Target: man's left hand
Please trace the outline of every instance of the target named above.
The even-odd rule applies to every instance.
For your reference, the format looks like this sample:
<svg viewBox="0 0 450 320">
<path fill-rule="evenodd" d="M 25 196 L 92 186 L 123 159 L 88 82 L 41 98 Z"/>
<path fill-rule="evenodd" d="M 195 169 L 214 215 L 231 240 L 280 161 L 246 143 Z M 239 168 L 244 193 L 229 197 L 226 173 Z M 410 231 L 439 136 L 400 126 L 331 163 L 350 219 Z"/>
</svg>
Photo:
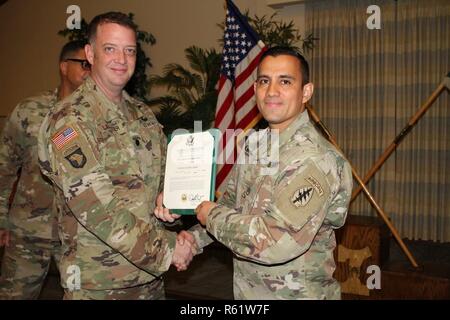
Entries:
<svg viewBox="0 0 450 320">
<path fill-rule="evenodd" d="M 170 210 L 164 207 L 163 206 L 163 193 L 161 192 L 157 197 L 156 201 L 156 205 L 154 211 L 154 215 L 159 219 L 165 222 L 169 222 L 171 223 L 175 221 L 177 219 L 181 217 L 181 215 L 173 214 L 168 211 Z"/>
</svg>

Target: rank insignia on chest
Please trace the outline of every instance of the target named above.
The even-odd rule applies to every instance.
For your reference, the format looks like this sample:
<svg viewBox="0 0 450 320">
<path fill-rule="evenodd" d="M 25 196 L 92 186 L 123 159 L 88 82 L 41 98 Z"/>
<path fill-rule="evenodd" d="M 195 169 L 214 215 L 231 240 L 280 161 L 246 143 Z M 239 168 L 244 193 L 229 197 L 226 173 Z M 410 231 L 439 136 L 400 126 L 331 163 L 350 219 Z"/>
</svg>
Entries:
<svg viewBox="0 0 450 320">
<path fill-rule="evenodd" d="M 86 157 L 82 151 L 80 147 L 76 146 L 74 148 L 70 148 L 66 153 L 67 155 L 64 156 L 74 168 L 83 168 L 87 161 Z"/>
<path fill-rule="evenodd" d="M 247 187 L 245 191 L 241 194 L 241 198 L 244 200 L 250 193 L 251 189 L 251 187 Z"/>
<path fill-rule="evenodd" d="M 295 207 L 304 207 L 310 201 L 312 197 L 314 192 L 313 188 L 309 186 L 304 186 L 306 187 L 302 187 L 296 191 L 295 192 L 292 197 L 291 200 Z"/>
</svg>

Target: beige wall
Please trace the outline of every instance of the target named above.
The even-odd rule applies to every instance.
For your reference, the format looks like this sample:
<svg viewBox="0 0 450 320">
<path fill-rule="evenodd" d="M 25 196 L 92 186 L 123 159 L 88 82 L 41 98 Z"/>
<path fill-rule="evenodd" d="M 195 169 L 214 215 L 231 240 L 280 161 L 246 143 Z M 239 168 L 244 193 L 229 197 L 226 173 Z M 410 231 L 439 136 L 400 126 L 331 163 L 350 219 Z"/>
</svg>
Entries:
<svg viewBox="0 0 450 320">
<path fill-rule="evenodd" d="M 2 131 L 6 120 L 6 117 L 5 116 L 1 116 L 0 114 L 0 132 Z"/>
<path fill-rule="evenodd" d="M 148 50 L 154 66 L 149 72 L 160 74 L 163 66 L 171 62 L 185 63 L 183 50 L 190 45 L 196 45 L 205 48 L 215 47 L 220 50 L 217 40 L 221 35 L 221 31 L 215 24 L 222 22 L 225 16 L 223 0 L 111 0 L 107 1 L 95 0 L 8 0 L 0 9 L 0 38 L 2 42 L 0 53 L 0 115 L 7 115 L 21 99 L 47 89 L 57 87 L 58 80 L 57 58 L 61 47 L 66 41 L 56 33 L 65 27 L 67 17 L 66 8 L 73 3 L 81 8 L 82 17 L 89 21 L 94 16 L 100 13 L 117 9 L 126 13 L 131 12 L 135 13 L 135 21 L 141 29 L 153 33 L 158 42 Z M 252 14 L 271 14 L 275 11 L 268 7 L 264 0 L 234 0 L 235 4 L 243 11 L 249 9 Z M 279 10 L 281 18 L 295 21 L 297 26 L 303 30 L 303 5 L 293 5 Z"/>
</svg>

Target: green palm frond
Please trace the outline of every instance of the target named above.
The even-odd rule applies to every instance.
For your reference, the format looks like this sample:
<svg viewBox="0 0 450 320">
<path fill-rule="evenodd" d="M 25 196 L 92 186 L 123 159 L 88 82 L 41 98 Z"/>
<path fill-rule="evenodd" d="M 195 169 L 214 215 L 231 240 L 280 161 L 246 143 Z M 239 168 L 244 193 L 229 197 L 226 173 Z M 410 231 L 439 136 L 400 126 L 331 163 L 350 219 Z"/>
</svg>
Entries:
<svg viewBox="0 0 450 320">
<path fill-rule="evenodd" d="M 220 74 L 221 54 L 217 52 L 216 51 L 215 49 L 211 49 L 206 51 L 207 56 L 206 59 L 207 70 L 206 75 L 205 92 L 214 92 L 216 91 L 215 87 L 219 79 Z"/>
<path fill-rule="evenodd" d="M 177 99 L 172 96 L 168 95 L 164 95 L 166 96 L 156 97 L 158 98 L 153 98 L 147 101 L 147 104 L 150 106 L 158 106 L 158 105 L 162 107 L 168 106 L 172 108 L 178 108 L 181 104 L 181 102 Z"/>
<path fill-rule="evenodd" d="M 203 129 L 209 128 L 214 117 L 215 110 L 217 99 L 217 94 L 215 90 L 215 86 L 219 77 L 221 55 L 214 49 L 205 50 L 196 46 L 192 46 L 185 49 L 186 58 L 188 61 L 190 69 L 185 68 L 179 64 L 174 63 L 168 64 L 163 68 L 163 75 L 159 76 L 155 75 L 150 77 L 150 82 L 151 86 L 162 86 L 167 88 L 173 99 L 180 101 L 180 108 L 184 111 L 181 122 L 186 129 L 193 129 L 194 120 L 202 121 Z M 156 98 L 154 102 L 159 102 Z"/>
<path fill-rule="evenodd" d="M 176 129 L 184 126 L 185 118 L 184 114 L 182 110 L 180 110 L 181 102 L 171 96 L 164 96 L 149 100 L 148 105 L 159 105 L 160 107 L 159 112 L 155 113 L 158 120 L 164 127 L 163 129 L 165 134 L 168 135 Z"/>
<path fill-rule="evenodd" d="M 194 97 L 191 91 L 190 91 L 185 88 L 179 87 L 181 88 L 177 88 L 176 95 L 177 98 L 181 101 L 183 106 L 188 110 L 194 105 L 197 100 L 197 97 Z"/>
<path fill-rule="evenodd" d="M 194 46 L 192 46 L 185 49 L 185 51 L 186 57 L 189 62 L 190 67 L 195 71 L 196 71 L 201 74 L 203 74 L 207 73 L 207 67 L 208 69 L 206 58 L 206 51 L 201 48 Z"/>
<path fill-rule="evenodd" d="M 215 116 L 215 113 L 217 101 L 217 93 L 214 91 L 210 91 L 201 98 L 192 108 L 192 121 L 202 121 L 202 130 L 206 130 L 212 127 Z"/>
<path fill-rule="evenodd" d="M 200 75 L 193 73 L 185 68 L 178 64 L 169 64 L 164 67 L 164 76 L 170 77 L 168 78 L 175 81 L 171 84 L 167 84 L 168 88 L 177 87 L 179 86 L 187 89 L 192 90 L 198 95 L 202 94 L 204 91 L 203 81 Z"/>
</svg>

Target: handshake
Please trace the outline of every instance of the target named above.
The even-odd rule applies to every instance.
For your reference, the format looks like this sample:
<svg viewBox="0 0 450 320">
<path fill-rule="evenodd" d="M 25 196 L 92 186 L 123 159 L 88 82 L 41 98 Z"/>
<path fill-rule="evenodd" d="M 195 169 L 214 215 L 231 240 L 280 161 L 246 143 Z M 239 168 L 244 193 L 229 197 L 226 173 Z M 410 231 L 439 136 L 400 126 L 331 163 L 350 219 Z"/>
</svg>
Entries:
<svg viewBox="0 0 450 320">
<path fill-rule="evenodd" d="M 182 271 L 186 270 L 192 260 L 194 255 L 196 255 L 198 251 L 198 247 L 194 237 L 190 232 L 183 230 L 177 236 L 177 238 L 174 253 L 172 259 L 172 263 L 177 269 L 177 271 Z"/>
<path fill-rule="evenodd" d="M 182 271 L 186 270 L 193 258 L 193 256 L 197 254 L 199 250 L 195 237 L 190 232 L 183 230 L 178 234 L 171 265 L 172 263 L 177 269 L 177 271 Z M 166 222 L 172 222 L 180 217 L 180 215 L 170 213 L 168 209 L 163 207 L 163 193 L 160 193 L 156 200 L 156 206 L 154 212 L 155 216 L 159 219 Z M 207 217 L 211 209 L 217 205 L 214 202 L 204 201 L 196 208 L 197 218 L 202 225 L 205 225 Z"/>
</svg>

